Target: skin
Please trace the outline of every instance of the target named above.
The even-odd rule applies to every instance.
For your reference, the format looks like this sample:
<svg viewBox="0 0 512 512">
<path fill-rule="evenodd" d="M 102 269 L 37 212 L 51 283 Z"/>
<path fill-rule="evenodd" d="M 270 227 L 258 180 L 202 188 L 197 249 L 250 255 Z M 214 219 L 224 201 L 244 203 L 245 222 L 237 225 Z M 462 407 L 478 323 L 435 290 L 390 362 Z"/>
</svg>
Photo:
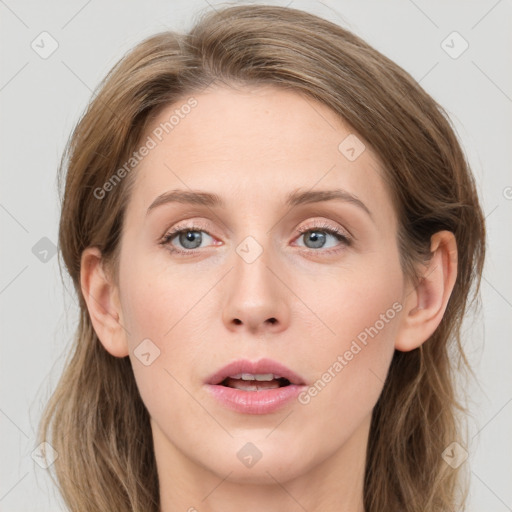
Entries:
<svg viewBox="0 0 512 512">
<path fill-rule="evenodd" d="M 349 161 L 337 147 L 353 130 L 325 106 L 294 92 L 267 87 L 230 89 L 225 85 L 194 95 L 199 104 L 139 163 L 122 233 L 118 283 L 114 283 L 101 263 L 101 255 L 96 248 L 87 248 L 82 255 L 82 288 L 96 333 L 107 351 L 116 357 L 129 356 L 140 393 L 150 414 L 161 492 L 161 511 L 327 511 L 363 512 L 363 477 L 371 414 L 380 394 L 395 349 L 407 351 L 418 347 L 434 332 L 442 317 L 456 277 L 456 245 L 452 233 L 442 231 L 432 237 L 432 260 L 417 270 L 425 277 L 415 288 L 402 272 L 396 240 L 397 220 L 377 156 L 369 145 L 355 161 Z M 203 385 L 206 378 L 226 364 L 241 357 L 256 361 L 264 356 L 282 362 L 312 385 L 349 349 L 353 340 L 396 303 L 400 310 L 306 406 L 296 401 L 277 412 L 256 416 L 231 411 L 213 399 Z M 225 208 L 171 203 L 146 211 L 156 196 L 173 189 L 213 192 L 225 200 Z M 372 214 L 350 202 L 329 201 L 286 207 L 285 198 L 291 191 L 328 190 L 340 187 L 360 199 Z M 158 242 L 175 226 L 201 231 L 203 242 L 192 257 L 174 253 Z M 326 226 L 350 233 L 353 241 L 348 245 L 327 233 L 324 246 L 314 245 L 310 233 L 300 234 L 297 229 L 319 229 Z M 161 353 L 148 367 L 140 363 L 133 350 L 148 337 Z M 253 263 L 247 263 L 235 250 L 248 235 L 255 239 L 263 251 Z M 263 455 L 250 469 L 238 460 L 237 452 L 250 441 Z M 179 107 L 180 103 L 167 106 L 154 121 L 144 138 Z M 175 236 L 173 246 L 187 252 L 187 247 Z"/>
</svg>

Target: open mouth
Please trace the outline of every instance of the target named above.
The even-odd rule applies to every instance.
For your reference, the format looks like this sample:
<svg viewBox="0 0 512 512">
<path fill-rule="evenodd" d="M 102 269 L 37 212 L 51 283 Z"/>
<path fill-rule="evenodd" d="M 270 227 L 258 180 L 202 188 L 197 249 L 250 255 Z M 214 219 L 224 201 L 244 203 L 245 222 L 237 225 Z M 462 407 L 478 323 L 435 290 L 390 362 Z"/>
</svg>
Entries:
<svg viewBox="0 0 512 512">
<path fill-rule="evenodd" d="M 240 359 L 233 361 L 217 371 L 205 380 L 208 391 L 215 400 L 225 407 L 241 414 L 269 414 L 277 411 L 293 401 L 304 387 L 306 383 L 302 377 L 283 364 L 275 360 L 264 358 L 257 361 L 253 361 L 246 359 Z"/>
<path fill-rule="evenodd" d="M 289 386 L 290 382 L 289 380 L 280 376 L 272 374 L 237 374 L 225 378 L 219 385 L 243 391 L 260 391 L 279 388 Z"/>
</svg>

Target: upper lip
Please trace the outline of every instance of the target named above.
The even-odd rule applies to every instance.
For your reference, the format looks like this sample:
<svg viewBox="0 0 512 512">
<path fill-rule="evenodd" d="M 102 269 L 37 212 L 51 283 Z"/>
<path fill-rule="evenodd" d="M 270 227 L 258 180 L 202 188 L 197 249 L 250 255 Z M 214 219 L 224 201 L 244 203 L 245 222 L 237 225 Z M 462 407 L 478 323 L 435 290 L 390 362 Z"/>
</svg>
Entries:
<svg viewBox="0 0 512 512">
<path fill-rule="evenodd" d="M 294 372 L 279 362 L 269 359 L 264 358 L 254 362 L 249 360 L 242 359 L 231 362 L 217 371 L 208 378 L 206 383 L 216 385 L 221 383 L 228 377 L 244 373 L 253 374 L 273 374 L 286 379 L 292 384 L 299 385 L 305 385 L 304 379 Z"/>
</svg>

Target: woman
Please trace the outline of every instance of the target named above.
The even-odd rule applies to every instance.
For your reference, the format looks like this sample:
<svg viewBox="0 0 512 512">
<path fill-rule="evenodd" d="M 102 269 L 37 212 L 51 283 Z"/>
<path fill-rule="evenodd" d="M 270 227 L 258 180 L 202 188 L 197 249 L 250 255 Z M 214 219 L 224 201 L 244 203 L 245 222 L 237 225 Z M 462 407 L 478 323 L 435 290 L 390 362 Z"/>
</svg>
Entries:
<svg viewBox="0 0 512 512">
<path fill-rule="evenodd" d="M 463 505 L 465 493 L 460 478 L 465 452 L 458 410 L 463 410 L 455 392 L 454 372 L 465 359 L 460 340 L 460 324 L 472 298 L 477 295 L 485 251 L 485 226 L 472 175 L 450 123 L 440 106 L 403 70 L 350 32 L 315 16 L 292 8 L 235 5 L 207 15 L 187 35 L 165 32 L 140 43 L 111 70 L 71 137 L 61 168 L 66 170 L 59 239 L 63 259 L 76 287 L 81 313 L 73 351 L 40 425 L 40 441 L 49 441 L 58 454 L 55 464 L 58 485 L 70 510 L 119 511 L 231 510 L 448 511 Z"/>
</svg>

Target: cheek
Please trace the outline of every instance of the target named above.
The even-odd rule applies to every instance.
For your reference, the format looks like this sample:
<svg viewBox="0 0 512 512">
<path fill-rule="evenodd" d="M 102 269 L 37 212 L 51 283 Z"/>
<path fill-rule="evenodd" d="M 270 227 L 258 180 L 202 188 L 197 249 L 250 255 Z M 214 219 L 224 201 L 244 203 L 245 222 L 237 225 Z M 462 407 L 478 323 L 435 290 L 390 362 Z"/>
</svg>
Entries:
<svg viewBox="0 0 512 512">
<path fill-rule="evenodd" d="M 161 422 L 162 427 L 172 424 L 175 432 L 183 432 L 186 428 L 180 424 L 185 423 L 190 431 L 192 425 L 201 425 L 204 421 L 200 408 L 195 407 L 187 391 L 192 388 L 181 373 L 185 369 L 186 373 L 194 364 L 197 348 L 193 341 L 193 332 L 187 330 L 194 313 L 193 305 L 197 300 L 197 291 L 186 292 L 187 287 L 179 287 L 180 279 L 175 279 L 175 287 L 169 276 L 155 271 L 150 266 L 148 271 L 133 272 L 123 291 L 124 296 L 123 311 L 127 327 L 131 361 L 135 379 L 142 399 L 151 416 Z M 179 415 L 175 414 L 176 410 L 180 411 Z"/>
<path fill-rule="evenodd" d="M 137 250 L 137 246 L 146 247 L 147 242 L 143 238 L 137 243 L 129 243 L 132 249 L 123 253 L 131 256 L 121 256 L 120 270 L 121 280 L 121 300 L 123 316 L 130 339 L 130 345 L 133 350 L 143 338 L 150 338 L 160 345 L 168 338 L 172 336 L 174 328 L 179 328 L 180 319 L 184 317 L 193 305 L 194 298 L 197 302 L 197 292 L 190 284 L 190 279 L 183 279 L 184 267 L 177 265 L 174 271 L 162 248 L 141 249 Z"/>
<path fill-rule="evenodd" d="M 398 265 L 375 263 L 364 271 L 355 272 L 343 277 L 343 282 L 326 293 L 320 293 L 314 307 L 322 313 L 322 320 L 330 329 L 322 329 L 323 335 L 315 341 L 313 352 L 304 353 L 302 357 L 308 357 L 312 367 L 310 387 L 298 399 L 304 409 L 304 413 L 317 418 L 326 437 L 339 440 L 341 423 L 347 436 L 370 414 L 380 395 L 394 351 L 394 343 L 398 329 L 401 310 L 402 274 Z"/>
<path fill-rule="evenodd" d="M 149 256 L 132 250 L 129 257 L 121 258 L 120 269 L 120 296 L 125 333 L 129 348 L 133 371 L 143 400 L 148 405 L 163 393 L 168 394 L 170 377 L 165 370 L 173 356 L 183 358 L 182 354 L 173 354 L 172 351 L 188 348 L 186 344 L 172 344 L 168 343 L 180 326 L 180 319 L 186 315 L 187 297 L 173 285 L 173 280 L 161 269 L 155 268 Z"/>
</svg>

